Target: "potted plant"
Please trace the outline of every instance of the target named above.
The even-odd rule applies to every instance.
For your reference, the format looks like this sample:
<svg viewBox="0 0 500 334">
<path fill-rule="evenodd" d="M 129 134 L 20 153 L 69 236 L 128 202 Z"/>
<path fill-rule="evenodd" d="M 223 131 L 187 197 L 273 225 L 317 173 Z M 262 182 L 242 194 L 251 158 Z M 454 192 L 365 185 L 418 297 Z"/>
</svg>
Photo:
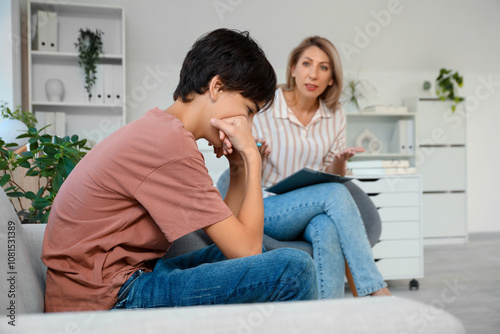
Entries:
<svg viewBox="0 0 500 334">
<path fill-rule="evenodd" d="M 360 100 L 362 99 L 366 99 L 365 92 L 367 88 L 367 83 L 361 80 L 356 77 L 348 77 L 342 92 L 343 98 L 342 97 L 344 107 L 348 111 L 361 111 Z"/>
<path fill-rule="evenodd" d="M 436 93 L 439 98 L 444 101 L 447 100 L 451 100 L 453 103 L 451 107 L 453 113 L 455 111 L 457 106 L 460 102 L 464 101 L 464 97 L 458 96 L 458 87 L 463 87 L 463 78 L 458 71 L 449 70 L 444 68 L 442 68 L 436 80 Z"/>
<path fill-rule="evenodd" d="M 101 30 L 97 29 L 94 31 L 88 29 L 80 29 L 78 39 L 75 45 L 79 53 L 79 65 L 85 70 L 85 88 L 88 95 L 89 99 L 92 97 L 91 90 L 96 81 L 96 64 L 103 51 L 102 35 L 104 34 Z"/>
<path fill-rule="evenodd" d="M 37 120 L 33 113 L 22 110 L 21 106 L 17 106 L 16 110 L 12 111 L 8 106 L 6 102 L 2 102 L 0 105 L 0 113 L 2 118 L 7 119 L 13 119 L 18 120 L 24 123 L 28 128 L 36 126 Z"/>
<path fill-rule="evenodd" d="M 61 186 L 78 162 L 85 156 L 89 149 L 86 145 L 87 139 L 79 139 L 76 135 L 62 138 L 41 133 L 45 128 L 38 130 L 34 127 L 30 127 L 26 132 L 18 136 L 18 140 L 27 139 L 29 144 L 29 151 L 20 152 L 22 150 L 12 151 L 12 147 L 18 146 L 18 143 L 7 143 L 0 137 L 0 186 L 10 198 L 17 211 L 18 215 L 23 223 L 46 223 L 55 197 Z M 18 178 L 30 177 L 35 179 L 36 189 L 27 189 Z M 26 199 L 31 205 L 26 208 L 21 199 Z M 31 124 L 36 124 L 36 119 L 29 117 Z M 24 168 L 26 172 L 18 173 Z"/>
</svg>

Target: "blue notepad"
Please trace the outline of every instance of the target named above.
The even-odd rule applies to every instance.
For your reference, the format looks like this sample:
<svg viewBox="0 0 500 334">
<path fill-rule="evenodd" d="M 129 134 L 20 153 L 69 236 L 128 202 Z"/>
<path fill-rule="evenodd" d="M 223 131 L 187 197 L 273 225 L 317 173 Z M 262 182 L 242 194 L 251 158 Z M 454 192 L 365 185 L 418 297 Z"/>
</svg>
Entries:
<svg viewBox="0 0 500 334">
<path fill-rule="evenodd" d="M 285 193 L 296 189 L 304 187 L 321 183 L 333 182 L 340 183 L 344 183 L 348 181 L 352 180 L 352 178 L 344 177 L 338 175 L 317 171 L 308 168 L 304 168 L 276 183 L 272 186 L 264 190 L 272 193 L 279 194 Z"/>
</svg>

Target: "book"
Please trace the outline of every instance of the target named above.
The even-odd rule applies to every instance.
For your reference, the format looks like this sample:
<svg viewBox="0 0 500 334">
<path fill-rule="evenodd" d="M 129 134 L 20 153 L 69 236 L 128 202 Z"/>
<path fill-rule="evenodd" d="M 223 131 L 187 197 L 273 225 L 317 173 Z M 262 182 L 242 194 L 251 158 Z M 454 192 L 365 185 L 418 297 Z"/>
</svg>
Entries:
<svg viewBox="0 0 500 334">
<path fill-rule="evenodd" d="M 348 168 L 399 168 L 410 167 L 410 163 L 409 160 L 362 160 L 358 161 L 348 161 Z"/>
<path fill-rule="evenodd" d="M 353 176 L 367 175 L 399 175 L 416 174 L 416 168 L 412 167 L 406 167 L 402 168 L 355 168 L 351 169 L 351 172 Z"/>
<path fill-rule="evenodd" d="M 333 182 L 340 183 L 344 183 L 353 179 L 351 178 L 314 170 L 308 168 L 304 168 L 289 176 L 269 187 L 265 190 L 272 193 L 279 194 L 285 193 L 296 189 L 321 183 Z"/>
</svg>

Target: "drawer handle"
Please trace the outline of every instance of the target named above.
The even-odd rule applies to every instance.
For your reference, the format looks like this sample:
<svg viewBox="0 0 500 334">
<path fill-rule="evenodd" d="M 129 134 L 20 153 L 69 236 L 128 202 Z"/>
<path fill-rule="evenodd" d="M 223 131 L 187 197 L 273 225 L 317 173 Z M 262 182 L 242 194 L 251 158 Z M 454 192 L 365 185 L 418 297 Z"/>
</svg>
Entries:
<svg viewBox="0 0 500 334">
<path fill-rule="evenodd" d="M 380 193 L 368 193 L 366 194 L 370 197 L 376 197 L 380 195 Z"/>
<path fill-rule="evenodd" d="M 380 180 L 381 179 L 375 178 L 372 178 L 368 179 L 361 179 L 363 180 L 358 179 L 358 181 L 363 182 L 376 182 Z"/>
</svg>

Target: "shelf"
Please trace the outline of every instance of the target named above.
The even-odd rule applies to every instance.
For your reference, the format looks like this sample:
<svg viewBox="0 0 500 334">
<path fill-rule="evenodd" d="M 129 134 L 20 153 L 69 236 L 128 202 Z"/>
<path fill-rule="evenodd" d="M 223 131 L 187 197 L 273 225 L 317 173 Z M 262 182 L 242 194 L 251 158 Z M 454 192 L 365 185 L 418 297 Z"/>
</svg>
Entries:
<svg viewBox="0 0 500 334">
<path fill-rule="evenodd" d="M 50 109 L 54 111 L 64 110 L 65 111 L 71 111 L 71 109 L 122 109 L 123 107 L 122 105 L 106 104 L 79 103 L 45 102 L 40 102 L 34 101 L 32 104 L 35 109 L 40 110 L 46 110 Z"/>
<path fill-rule="evenodd" d="M 352 158 L 353 161 L 357 160 L 366 159 L 372 160 L 372 159 L 376 160 L 381 159 L 391 159 L 395 160 L 408 159 L 412 158 L 416 155 L 412 154 L 407 154 L 391 153 L 371 154 L 361 153 Z"/>
<path fill-rule="evenodd" d="M 415 112 L 397 113 L 386 113 L 366 112 L 346 112 L 347 117 L 352 117 L 350 116 L 357 117 L 413 117 L 417 114 Z"/>
<path fill-rule="evenodd" d="M 67 135 L 76 134 L 83 138 L 98 142 L 118 129 L 126 123 L 126 88 L 125 19 L 123 7 L 93 4 L 62 3 L 58 1 L 28 1 L 27 9 L 28 41 L 32 40 L 31 36 L 39 27 L 32 27 L 32 23 L 39 24 L 37 17 L 39 10 L 57 14 L 47 14 L 48 20 L 56 20 L 56 30 L 46 31 L 44 38 L 52 39 L 51 45 L 56 45 L 56 50 L 40 51 L 38 44 L 28 43 L 28 90 L 29 108 L 32 113 L 38 114 L 41 120 L 40 125 L 51 122 L 54 116 L 55 127 Z M 114 100 L 105 101 L 114 103 L 103 103 L 105 99 L 99 100 L 100 103 L 91 103 L 85 102 L 87 94 L 85 90 L 85 72 L 79 64 L 79 54 L 75 46 L 80 29 L 102 30 L 103 52 L 97 62 L 97 81 L 93 88 L 97 96 L 112 96 Z M 59 79 L 63 84 L 62 102 L 49 102 L 45 88 L 49 79 Z"/>
<path fill-rule="evenodd" d="M 58 52 L 36 51 L 31 52 L 33 62 L 34 61 L 53 61 L 57 62 L 62 61 L 79 61 L 79 54 L 75 52 L 74 53 L 70 52 Z M 122 55 L 112 54 L 104 54 L 99 57 L 99 62 L 114 61 L 122 61 L 123 59 Z"/>
</svg>

